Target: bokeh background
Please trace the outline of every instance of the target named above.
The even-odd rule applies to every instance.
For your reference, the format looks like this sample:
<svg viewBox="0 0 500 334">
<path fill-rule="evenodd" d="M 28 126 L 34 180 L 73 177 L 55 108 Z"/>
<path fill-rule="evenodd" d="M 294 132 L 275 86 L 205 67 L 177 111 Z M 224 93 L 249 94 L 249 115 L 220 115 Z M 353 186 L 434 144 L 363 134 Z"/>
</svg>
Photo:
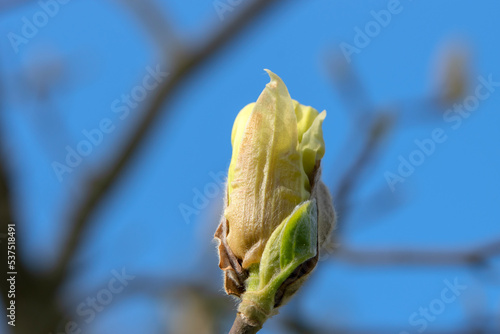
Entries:
<svg viewBox="0 0 500 334">
<path fill-rule="evenodd" d="M 15 222 L 17 235 L 16 327 L 8 326 L 5 316 L 0 324 L 0 333 L 227 333 L 235 315 L 236 301 L 224 295 L 213 236 L 221 214 L 224 176 L 231 156 L 230 134 L 235 115 L 245 104 L 255 101 L 269 79 L 262 69 L 269 68 L 285 81 L 292 97 L 327 113 L 323 131 L 327 149 L 322 163 L 324 180 L 331 190 L 339 216 L 338 227 L 314 274 L 295 298 L 264 326 L 262 333 L 500 333 L 500 130 L 500 45 L 500 2 L 495 0 L 473 1 L 384 1 L 302 1 L 222 0 L 218 1 L 128 0 L 103 1 L 1 0 L 0 5 L 0 116 L 1 160 L 0 177 L 2 268 L 6 268 L 7 223 Z M 411 156 L 419 164 L 392 185 L 386 180 Z M 440 128 L 446 139 L 424 155 L 415 141 L 428 141 Z M 6 304 L 6 280 L 2 277 L 3 309 Z M 80 159 L 70 152 L 81 150 Z M 465 102 L 469 109 L 458 113 Z"/>
</svg>

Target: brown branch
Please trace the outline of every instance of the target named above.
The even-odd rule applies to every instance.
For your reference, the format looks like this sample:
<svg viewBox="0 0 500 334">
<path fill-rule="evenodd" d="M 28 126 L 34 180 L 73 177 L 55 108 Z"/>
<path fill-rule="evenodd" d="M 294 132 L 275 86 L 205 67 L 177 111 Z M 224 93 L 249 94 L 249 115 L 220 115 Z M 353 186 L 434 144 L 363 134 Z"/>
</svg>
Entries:
<svg viewBox="0 0 500 334">
<path fill-rule="evenodd" d="M 157 3 L 150 0 L 119 0 L 129 12 L 134 15 L 136 20 L 140 22 L 147 35 L 151 38 L 155 44 L 159 49 L 160 54 L 164 57 L 169 56 L 172 58 L 174 63 L 179 59 L 183 57 L 186 51 L 173 28 L 169 23 L 169 20 L 159 7 Z"/>
<path fill-rule="evenodd" d="M 393 118 L 387 114 L 381 114 L 375 117 L 366 117 L 365 121 L 368 122 L 358 125 L 362 132 L 365 128 L 368 134 L 367 138 L 363 141 L 362 146 L 358 154 L 348 168 L 344 175 L 340 179 L 340 183 L 334 193 L 334 201 L 336 209 L 339 212 L 340 220 L 337 224 L 336 231 L 336 236 L 342 233 L 345 223 L 343 223 L 350 213 L 349 208 L 353 193 L 356 191 L 358 185 L 361 181 L 365 172 L 370 165 L 370 162 L 374 161 L 374 157 L 381 145 L 381 144 L 391 130 L 393 125 Z"/>
<path fill-rule="evenodd" d="M 229 334 L 253 334 L 257 333 L 260 329 L 260 327 L 257 327 L 252 325 L 248 323 L 244 320 L 239 312 L 238 312 L 235 318 L 234 322 L 230 331 Z"/>
<path fill-rule="evenodd" d="M 1 250 L 0 258 L 3 268 L 1 277 L 0 288 L 1 297 L 4 301 L 4 305 L 8 305 L 7 294 L 8 289 L 7 274 L 7 259 L 8 229 L 8 224 L 16 223 L 14 216 L 12 187 L 11 176 L 11 171 L 9 167 L 9 161 L 7 157 L 6 148 L 2 145 L 0 148 L 0 252 Z M 24 261 L 18 257 L 16 265 L 16 269 L 19 273 L 24 274 L 26 270 L 25 269 Z M 3 79 L 0 83 L 0 102 L 4 101 L 4 86 Z M 0 142 L 4 144 L 5 143 L 2 131 L 2 124 L 0 124 Z M 4 111 L 5 109 L 2 103 L 0 106 L 0 111 Z M 19 245 L 19 235 L 16 235 L 17 243 Z"/>
<path fill-rule="evenodd" d="M 427 250 L 417 249 L 377 249 L 373 248 L 357 249 L 342 246 L 333 252 L 333 258 L 359 265 L 461 265 L 467 265 L 482 264 L 492 258 L 500 255 L 500 239 L 474 247 L 454 250 L 446 249 L 431 249 Z"/>
<path fill-rule="evenodd" d="M 171 71 L 168 79 L 157 89 L 155 94 L 150 101 L 149 108 L 144 111 L 144 116 L 128 138 L 121 152 L 108 168 L 89 182 L 93 185 L 80 204 L 70 217 L 70 222 L 74 225 L 62 250 L 62 255 L 54 272 L 54 283 L 59 284 L 67 272 L 68 266 L 76 250 L 81 243 L 82 233 L 86 228 L 88 223 L 97 210 L 101 202 L 109 193 L 114 185 L 134 156 L 136 152 L 144 141 L 149 131 L 162 113 L 167 114 L 165 106 L 175 91 L 195 70 L 200 68 L 213 55 L 232 39 L 263 11 L 279 0 L 255 0 L 245 7 L 240 13 L 236 13 L 230 21 L 212 38 L 204 45 L 192 53 L 185 56 Z"/>
</svg>

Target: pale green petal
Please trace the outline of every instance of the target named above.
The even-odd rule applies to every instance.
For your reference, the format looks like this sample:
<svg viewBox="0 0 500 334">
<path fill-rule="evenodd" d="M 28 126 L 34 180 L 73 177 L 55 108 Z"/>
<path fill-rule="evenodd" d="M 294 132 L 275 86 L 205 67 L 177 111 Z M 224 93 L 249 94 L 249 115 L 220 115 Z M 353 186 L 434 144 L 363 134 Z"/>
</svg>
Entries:
<svg viewBox="0 0 500 334">
<path fill-rule="evenodd" d="M 311 177 L 315 166 L 317 161 L 321 160 L 324 155 L 325 151 L 325 145 L 323 137 L 322 124 L 326 116 L 326 111 L 323 111 L 319 116 L 315 118 L 310 127 L 304 134 L 302 140 L 299 145 L 299 150 L 302 155 L 303 167 L 306 174 Z"/>
<path fill-rule="evenodd" d="M 297 121 L 298 139 L 299 143 L 301 142 L 304 134 L 312 125 L 315 118 L 319 115 L 318 111 L 311 107 L 300 104 L 298 101 L 293 100 L 294 108 Z"/>
<path fill-rule="evenodd" d="M 275 230 L 269 240 L 262 255 L 262 260 L 259 267 L 255 265 L 251 267 L 245 293 L 242 297 L 242 302 L 238 310 L 253 322 L 262 323 L 272 315 L 277 291 L 289 276 L 304 262 L 317 255 L 317 208 L 315 199 L 299 204 L 294 210 Z"/>
<path fill-rule="evenodd" d="M 276 229 L 271 236 L 266 246 L 262 256 L 260 267 L 260 277 L 259 288 L 262 289 L 271 282 L 272 279 L 282 275 L 287 277 L 297 266 L 316 255 L 317 249 L 317 207 L 315 199 L 304 202 L 296 206 L 294 210 Z M 277 280 L 277 288 L 282 284 Z"/>
</svg>

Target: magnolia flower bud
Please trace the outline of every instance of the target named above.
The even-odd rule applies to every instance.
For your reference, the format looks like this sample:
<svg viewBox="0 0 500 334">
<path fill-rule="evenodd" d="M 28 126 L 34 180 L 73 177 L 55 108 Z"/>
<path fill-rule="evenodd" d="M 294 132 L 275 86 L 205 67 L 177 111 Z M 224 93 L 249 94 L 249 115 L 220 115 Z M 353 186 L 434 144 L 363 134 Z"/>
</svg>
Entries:
<svg viewBox="0 0 500 334">
<path fill-rule="evenodd" d="M 215 236 L 220 241 L 219 248 L 220 268 L 225 272 L 225 292 L 242 298 L 239 311 L 246 321 L 261 326 L 267 318 L 274 314 L 276 308 L 284 304 L 299 287 L 317 263 L 319 250 L 330 234 L 335 221 L 335 215 L 330 194 L 320 179 L 320 161 L 326 151 L 321 127 L 326 114 L 292 100 L 283 81 L 274 73 L 267 71 L 271 79 L 257 101 L 244 107 L 237 116 L 233 128 L 231 138 L 233 153 L 228 173 L 226 205 L 223 217 Z"/>
</svg>

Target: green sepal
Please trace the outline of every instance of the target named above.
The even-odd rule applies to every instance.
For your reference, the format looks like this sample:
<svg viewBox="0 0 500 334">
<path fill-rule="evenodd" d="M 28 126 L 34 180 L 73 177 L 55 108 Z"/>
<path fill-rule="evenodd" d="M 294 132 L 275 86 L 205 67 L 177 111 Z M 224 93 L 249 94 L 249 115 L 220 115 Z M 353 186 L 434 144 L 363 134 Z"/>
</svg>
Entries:
<svg viewBox="0 0 500 334">
<path fill-rule="evenodd" d="M 316 200 L 312 199 L 301 203 L 294 210 L 273 232 L 264 249 L 260 264 L 250 267 L 246 290 L 238 310 L 249 319 L 257 323 L 263 323 L 272 313 L 274 306 L 276 293 L 285 280 L 303 263 L 317 255 L 317 211 Z"/>
</svg>

